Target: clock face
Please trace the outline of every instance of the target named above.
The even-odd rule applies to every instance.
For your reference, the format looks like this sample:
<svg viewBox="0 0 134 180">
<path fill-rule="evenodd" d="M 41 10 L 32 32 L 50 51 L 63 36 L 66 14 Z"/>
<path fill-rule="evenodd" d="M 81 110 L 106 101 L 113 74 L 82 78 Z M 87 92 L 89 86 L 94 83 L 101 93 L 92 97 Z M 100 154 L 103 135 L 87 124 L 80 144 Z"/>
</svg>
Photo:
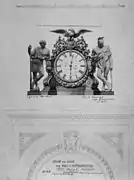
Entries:
<svg viewBox="0 0 134 180">
<path fill-rule="evenodd" d="M 59 54 L 55 61 L 54 68 L 57 77 L 58 76 L 62 81 L 69 82 L 76 82 L 80 80 L 85 75 L 87 68 L 87 64 L 85 58 L 80 52 L 73 50 L 66 50 Z"/>
</svg>

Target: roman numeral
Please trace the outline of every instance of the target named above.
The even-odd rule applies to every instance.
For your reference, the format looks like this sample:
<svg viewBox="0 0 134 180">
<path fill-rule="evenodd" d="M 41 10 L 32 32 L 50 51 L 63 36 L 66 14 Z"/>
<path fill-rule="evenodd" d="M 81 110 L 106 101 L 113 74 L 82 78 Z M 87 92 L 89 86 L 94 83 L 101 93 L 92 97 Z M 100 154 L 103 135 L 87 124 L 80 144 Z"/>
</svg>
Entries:
<svg viewBox="0 0 134 180">
<path fill-rule="evenodd" d="M 76 78 L 77 80 L 78 78 L 77 74 L 76 76 L 75 74 Z"/>
<path fill-rule="evenodd" d="M 78 71 L 82 74 L 83 74 L 83 71 L 81 70 Z"/>
<path fill-rule="evenodd" d="M 78 56 L 78 53 L 75 57 L 75 60 Z"/>
<path fill-rule="evenodd" d="M 67 55 L 66 54 L 62 55 L 66 58 L 67 58 Z"/>
<path fill-rule="evenodd" d="M 72 56 L 72 51 L 71 52 L 70 50 L 69 55 Z"/>
<path fill-rule="evenodd" d="M 80 59 L 79 62 L 83 61 L 85 59 Z"/>
<path fill-rule="evenodd" d="M 85 67 L 85 65 L 80 65 L 80 67 Z"/>
<path fill-rule="evenodd" d="M 57 65 L 57 67 L 61 67 L 61 65 Z"/>
<path fill-rule="evenodd" d="M 66 75 L 67 74 L 64 74 L 63 79 L 65 79 Z"/>
<path fill-rule="evenodd" d="M 63 59 L 59 59 L 58 61 L 63 61 Z"/>
<path fill-rule="evenodd" d="M 57 74 L 59 74 L 63 71 L 61 70 L 57 72 L 59 73 Z"/>
</svg>

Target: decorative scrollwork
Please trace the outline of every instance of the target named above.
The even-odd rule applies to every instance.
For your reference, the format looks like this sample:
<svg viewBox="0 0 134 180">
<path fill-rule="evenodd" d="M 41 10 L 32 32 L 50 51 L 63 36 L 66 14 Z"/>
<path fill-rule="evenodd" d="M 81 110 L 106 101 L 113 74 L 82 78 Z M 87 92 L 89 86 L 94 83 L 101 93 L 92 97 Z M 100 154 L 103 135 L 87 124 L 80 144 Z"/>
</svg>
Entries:
<svg viewBox="0 0 134 180">
<path fill-rule="evenodd" d="M 83 37 L 83 36 L 79 39 L 77 39 L 76 44 L 76 49 L 81 52 L 83 53 L 85 51 L 90 53 L 89 49 L 88 51 L 87 48 L 88 46 Z"/>
<path fill-rule="evenodd" d="M 56 57 L 59 53 L 65 50 L 66 45 L 66 41 L 63 39 L 65 38 L 61 39 L 60 35 L 59 38 L 55 44 L 54 45 L 54 49 L 52 51 L 52 55 L 53 53 L 52 58 Z"/>
</svg>

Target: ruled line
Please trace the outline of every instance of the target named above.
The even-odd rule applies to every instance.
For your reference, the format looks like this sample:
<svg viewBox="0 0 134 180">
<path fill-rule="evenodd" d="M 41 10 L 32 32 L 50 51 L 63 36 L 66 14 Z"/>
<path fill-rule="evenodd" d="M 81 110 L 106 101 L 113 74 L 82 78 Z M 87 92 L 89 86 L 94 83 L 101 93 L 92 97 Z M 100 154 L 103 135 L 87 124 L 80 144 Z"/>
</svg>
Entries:
<svg viewBox="0 0 134 180">
<path fill-rule="evenodd" d="M 26 5 L 19 4 L 15 6 L 18 8 L 33 8 L 37 9 L 35 8 L 44 9 L 89 9 L 96 8 L 100 9 L 111 8 L 109 9 L 114 8 L 112 9 L 119 8 L 124 8 L 127 6 L 123 4 L 117 4 L 113 5 L 115 4 L 111 5 L 113 4 L 109 5 L 108 4 L 92 5 L 87 4 L 83 5 L 71 5 L 73 4 L 67 5 L 55 5 L 57 4 L 52 5 L 38 4 L 32 4 Z"/>
</svg>

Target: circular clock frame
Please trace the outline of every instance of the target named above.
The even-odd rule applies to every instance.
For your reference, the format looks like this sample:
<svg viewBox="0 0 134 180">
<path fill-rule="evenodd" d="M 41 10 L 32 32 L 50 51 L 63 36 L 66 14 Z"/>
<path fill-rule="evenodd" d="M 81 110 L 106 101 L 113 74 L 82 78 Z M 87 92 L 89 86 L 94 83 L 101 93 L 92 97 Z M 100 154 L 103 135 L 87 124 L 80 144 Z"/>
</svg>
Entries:
<svg viewBox="0 0 134 180">
<path fill-rule="evenodd" d="M 82 53 L 76 50 L 70 49 L 72 50 L 65 50 L 59 53 L 55 59 L 54 63 L 54 67 L 53 71 L 54 70 L 53 72 L 57 82 L 62 86 L 66 88 L 74 88 L 79 87 L 87 80 L 88 76 L 88 66 L 86 58 Z M 84 61 L 85 65 L 85 70 L 83 74 L 79 79 L 72 81 L 66 80 L 59 75 L 57 69 L 57 62 L 62 55 L 66 53 L 75 53 L 82 57 L 82 58 L 85 62 Z"/>
</svg>

